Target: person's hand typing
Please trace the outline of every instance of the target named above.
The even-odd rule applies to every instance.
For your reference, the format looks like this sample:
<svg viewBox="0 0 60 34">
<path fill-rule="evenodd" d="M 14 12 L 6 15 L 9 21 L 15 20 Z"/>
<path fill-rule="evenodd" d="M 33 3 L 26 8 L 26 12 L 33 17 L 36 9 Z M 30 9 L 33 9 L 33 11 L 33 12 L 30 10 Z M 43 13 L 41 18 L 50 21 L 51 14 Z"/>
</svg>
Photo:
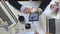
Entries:
<svg viewBox="0 0 60 34">
<path fill-rule="evenodd" d="M 31 7 L 29 6 L 22 6 L 20 10 L 22 12 L 26 14 L 30 13 L 31 11 Z"/>
<path fill-rule="evenodd" d="M 41 14 L 42 12 L 43 11 L 39 8 L 28 7 L 22 6 L 21 8 L 21 12 L 28 14 L 31 13 L 36 13 Z"/>
<path fill-rule="evenodd" d="M 24 13 L 28 14 L 29 13 L 31 12 L 31 9 L 27 7 L 24 9 Z"/>
<path fill-rule="evenodd" d="M 32 10 L 31 8 L 31 13 L 36 13 L 41 14 L 42 12 L 43 11 L 39 8 L 33 8 Z"/>
<path fill-rule="evenodd" d="M 35 12 L 36 13 L 40 14 L 42 12 L 37 8 Z"/>
</svg>

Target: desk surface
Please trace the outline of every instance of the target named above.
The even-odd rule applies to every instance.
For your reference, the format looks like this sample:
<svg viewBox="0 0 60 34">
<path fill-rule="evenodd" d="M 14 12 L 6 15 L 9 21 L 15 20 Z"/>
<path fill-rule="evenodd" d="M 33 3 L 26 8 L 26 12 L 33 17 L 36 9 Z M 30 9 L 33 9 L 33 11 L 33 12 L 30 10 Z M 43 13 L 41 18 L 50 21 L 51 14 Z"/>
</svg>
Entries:
<svg viewBox="0 0 60 34">
<path fill-rule="evenodd" d="M 21 15 L 20 12 L 10 5 L 7 1 L 6 4 L 10 7 L 11 7 L 10 9 L 12 10 L 16 17 L 17 17 L 18 20 L 18 16 L 17 16 L 19 13 Z M 48 16 L 52 12 L 50 11 L 50 5 L 56 1 L 51 1 L 51 3 L 47 7 L 45 11 L 44 14 L 47 14 L 45 16 L 47 15 Z M 38 7 L 40 5 L 40 3 L 36 2 L 36 3 L 34 2 L 34 3 L 31 3 L 31 5 L 29 4 L 29 2 L 27 1 L 28 3 L 26 4 L 26 1 L 25 1 L 25 5 L 28 5 L 28 6 Z M 22 3 L 21 2 L 18 3 L 24 4 L 24 2 Z M 47 25 L 44 22 L 43 24 L 45 24 L 44 26 Z M 36 5 L 36 3 L 39 3 Z M 58 16 L 55 16 L 55 17 L 58 17 Z M 48 10 L 48 11 L 47 11 Z M 18 12 L 17 12 L 18 11 Z M 43 19 L 42 19 L 43 20 Z M 43 21 L 42 21 L 43 22 Z M 45 21 L 44 21 L 45 22 Z"/>
<path fill-rule="evenodd" d="M 18 14 L 21 15 L 20 11 L 17 10 L 13 7 L 7 1 L 6 3 L 9 7 L 17 18 L 18 20 Z M 24 4 L 28 6 L 37 7 L 40 5 L 40 2 L 39 3 L 38 2 L 29 2 L 27 1 L 27 2 L 25 1 L 25 3 L 24 2 L 22 3 L 24 5 Z M 21 27 L 25 27 L 22 24 Z M 19 2 L 20 3 L 20 2 Z M 28 3 L 27 3 L 28 2 Z M 26 3 L 27 3 L 27 4 Z M 31 3 L 31 4 L 30 4 Z M 37 3 L 38 3 L 38 4 Z M 37 4 L 37 5 L 36 5 Z M 2 5 L 1 5 L 2 6 Z M 28 18 L 28 17 L 27 17 Z M 19 27 L 20 27 L 20 26 Z"/>
</svg>

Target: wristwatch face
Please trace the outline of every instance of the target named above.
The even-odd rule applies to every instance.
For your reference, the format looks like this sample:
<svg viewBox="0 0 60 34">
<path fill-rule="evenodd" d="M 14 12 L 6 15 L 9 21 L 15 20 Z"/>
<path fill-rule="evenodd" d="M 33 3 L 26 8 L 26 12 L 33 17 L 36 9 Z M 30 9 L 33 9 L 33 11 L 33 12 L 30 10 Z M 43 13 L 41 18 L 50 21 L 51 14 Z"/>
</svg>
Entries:
<svg viewBox="0 0 60 34">
<path fill-rule="evenodd" d="M 29 17 L 29 21 L 38 21 L 39 19 L 39 14 L 37 13 L 30 13 Z"/>
</svg>

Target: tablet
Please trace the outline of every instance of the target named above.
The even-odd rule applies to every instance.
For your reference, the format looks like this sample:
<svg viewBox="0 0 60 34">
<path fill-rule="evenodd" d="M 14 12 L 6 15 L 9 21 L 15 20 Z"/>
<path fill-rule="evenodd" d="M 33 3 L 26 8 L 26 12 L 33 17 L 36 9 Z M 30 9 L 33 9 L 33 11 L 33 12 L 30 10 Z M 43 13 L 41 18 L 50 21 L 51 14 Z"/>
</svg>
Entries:
<svg viewBox="0 0 60 34">
<path fill-rule="evenodd" d="M 39 19 L 39 14 L 37 13 L 30 13 L 29 16 L 29 21 L 38 21 Z"/>
</svg>

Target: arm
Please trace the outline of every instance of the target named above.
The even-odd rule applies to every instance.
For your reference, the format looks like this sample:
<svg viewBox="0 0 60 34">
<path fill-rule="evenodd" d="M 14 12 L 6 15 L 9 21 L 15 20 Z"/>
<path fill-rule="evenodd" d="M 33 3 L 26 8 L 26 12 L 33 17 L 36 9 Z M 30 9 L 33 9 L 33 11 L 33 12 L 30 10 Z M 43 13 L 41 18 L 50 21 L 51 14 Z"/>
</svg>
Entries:
<svg viewBox="0 0 60 34">
<path fill-rule="evenodd" d="M 26 13 L 30 13 L 31 9 L 27 7 L 22 5 L 17 2 L 19 0 L 8 0 L 9 3 L 17 9 L 21 11 L 22 12 L 28 14 Z"/>
<path fill-rule="evenodd" d="M 17 2 L 19 0 L 8 0 L 9 3 L 17 9 L 20 10 L 20 9 L 22 5 Z"/>
<path fill-rule="evenodd" d="M 47 6 L 51 1 L 52 0 L 42 0 L 42 2 L 39 7 L 39 8 L 36 9 L 35 13 L 39 13 L 41 16 L 42 12 L 44 12 L 44 11 Z"/>
<path fill-rule="evenodd" d="M 39 7 L 40 8 L 41 8 L 43 12 L 47 6 L 51 1 L 52 0 L 43 0 Z"/>
</svg>

